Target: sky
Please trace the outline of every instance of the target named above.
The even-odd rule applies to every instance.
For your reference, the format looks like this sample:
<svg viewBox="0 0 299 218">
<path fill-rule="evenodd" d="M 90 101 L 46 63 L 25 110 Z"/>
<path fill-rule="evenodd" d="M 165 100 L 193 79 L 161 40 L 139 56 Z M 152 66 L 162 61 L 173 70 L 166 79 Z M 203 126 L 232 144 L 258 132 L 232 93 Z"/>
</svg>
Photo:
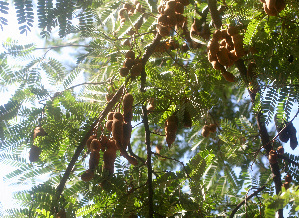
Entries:
<svg viewBox="0 0 299 218">
<path fill-rule="evenodd" d="M 10 38 L 17 40 L 22 44 L 32 43 L 32 42 L 36 43 L 36 47 L 44 47 L 44 42 L 39 36 L 39 31 L 36 27 L 36 21 L 33 29 L 32 27 L 32 32 L 28 32 L 27 36 L 19 34 L 19 31 L 15 13 L 14 10 L 10 10 L 9 16 L 5 16 L 9 19 L 9 26 L 5 26 L 3 31 L 0 30 L 0 41 Z M 4 210 L 16 206 L 16 201 L 13 200 L 12 196 L 12 192 L 27 189 L 31 187 L 27 185 L 25 186 L 14 187 L 10 186 L 3 180 L 3 176 L 12 171 L 14 168 L 0 163 L 0 169 L 1 167 L 0 176 L 0 201 Z M 9 87 L 9 91 L 4 94 L 1 93 L 0 104 L 1 105 L 5 104 L 9 99 L 14 92 L 16 88 L 14 87 Z M 299 155 L 298 148 L 294 149 L 296 151 L 290 150 L 289 142 L 285 144 L 285 151 L 295 155 Z M 298 109 L 298 104 L 294 104 L 290 118 L 292 119 L 296 113 Z M 66 49 L 63 57 L 68 59 L 70 61 L 74 61 L 69 54 L 70 50 Z M 293 123 L 296 129 L 299 131 L 299 117 L 296 117 Z M 40 50 L 35 53 L 38 55 L 43 55 L 46 50 Z M 273 124 L 274 123 L 270 123 L 269 127 L 272 128 Z M 55 54 L 50 52 L 48 55 L 50 56 Z M 0 45 L 0 53 L 2 51 Z M 82 77 L 78 80 L 82 81 Z M 299 137 L 297 131 L 297 137 Z"/>
</svg>

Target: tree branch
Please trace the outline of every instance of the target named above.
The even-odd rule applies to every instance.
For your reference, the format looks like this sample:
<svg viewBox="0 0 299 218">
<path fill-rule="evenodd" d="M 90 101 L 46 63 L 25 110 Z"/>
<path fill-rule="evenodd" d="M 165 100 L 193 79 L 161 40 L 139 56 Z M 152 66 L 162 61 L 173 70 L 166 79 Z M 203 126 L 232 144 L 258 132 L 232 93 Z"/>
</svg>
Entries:
<svg viewBox="0 0 299 218">
<path fill-rule="evenodd" d="M 262 187 L 257 189 L 257 190 L 247 197 L 235 207 L 230 216 L 230 218 L 233 218 L 235 214 L 242 205 L 246 203 L 245 202 L 252 198 L 252 197 L 256 195 L 264 189 L 266 188 L 266 186 L 262 186 Z"/>
<path fill-rule="evenodd" d="M 220 29 L 222 25 L 221 17 L 217 9 L 217 0 L 208 0 L 208 4 L 209 10 L 211 14 L 212 19 L 214 24 L 217 29 Z"/>
<path fill-rule="evenodd" d="M 256 119 L 259 131 L 260 136 L 262 141 L 262 144 L 265 149 L 268 156 L 269 152 L 273 149 L 267 129 L 263 120 L 262 119 L 262 113 L 260 110 L 256 115 Z M 278 195 L 281 191 L 282 182 L 281 181 L 281 176 L 279 166 L 277 161 L 276 163 L 272 164 L 270 164 L 271 171 L 273 175 L 273 179 L 275 186 L 276 194 Z M 239 71 L 244 81 L 246 83 L 247 69 L 244 63 L 243 59 L 240 59 L 235 62 L 235 64 Z M 255 94 L 248 90 L 250 94 L 251 100 L 251 101 L 254 105 L 255 102 Z M 283 210 L 279 208 L 278 212 L 278 216 L 279 218 L 283 218 Z"/>
<path fill-rule="evenodd" d="M 69 177 L 72 169 L 73 168 L 81 153 L 84 148 L 89 137 L 92 134 L 93 130 L 97 124 L 97 123 L 102 122 L 107 115 L 112 109 L 119 100 L 123 92 L 124 86 L 121 86 L 117 92 L 113 97 L 108 103 L 107 105 L 100 115 L 98 119 L 96 119 L 90 127 L 89 131 L 86 134 L 81 141 L 74 154 L 59 184 L 56 189 L 56 195 L 57 203 L 59 199 L 61 194 L 62 193 L 65 186 L 65 184 Z"/>
</svg>

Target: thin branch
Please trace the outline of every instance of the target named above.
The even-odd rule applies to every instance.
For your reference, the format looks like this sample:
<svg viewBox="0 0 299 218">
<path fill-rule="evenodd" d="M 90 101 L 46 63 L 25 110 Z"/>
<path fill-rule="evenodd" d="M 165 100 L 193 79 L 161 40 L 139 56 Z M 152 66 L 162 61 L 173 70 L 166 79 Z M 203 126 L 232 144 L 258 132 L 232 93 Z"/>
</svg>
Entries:
<svg viewBox="0 0 299 218">
<path fill-rule="evenodd" d="M 151 153 L 153 154 L 160 157 L 171 160 L 175 161 L 181 164 L 188 178 L 191 179 L 191 178 L 183 162 L 180 161 L 174 158 L 169 157 L 153 152 Z"/>
<path fill-rule="evenodd" d="M 235 214 L 242 205 L 246 203 L 245 202 L 252 198 L 252 197 L 256 195 L 264 189 L 266 188 L 266 186 L 262 186 L 262 187 L 257 189 L 257 190 L 247 197 L 235 207 L 230 216 L 230 218 L 233 218 Z"/>
<path fill-rule="evenodd" d="M 69 177 L 72 169 L 73 168 L 81 153 L 84 148 L 89 137 L 92 134 L 93 130 L 98 123 L 103 121 L 104 119 L 107 115 L 112 109 L 119 100 L 120 99 L 123 92 L 124 86 L 121 86 L 117 92 L 110 101 L 109 101 L 107 105 L 100 115 L 99 118 L 94 121 L 89 130 L 86 134 L 81 141 L 74 154 L 59 184 L 56 189 L 56 199 L 58 203 L 58 201 L 63 190 L 65 186 L 65 184 Z"/>
<path fill-rule="evenodd" d="M 131 143 L 129 143 L 128 146 L 128 150 L 131 156 L 132 156 L 139 160 L 143 163 L 145 163 L 145 160 L 137 155 L 132 151 Z"/>
</svg>

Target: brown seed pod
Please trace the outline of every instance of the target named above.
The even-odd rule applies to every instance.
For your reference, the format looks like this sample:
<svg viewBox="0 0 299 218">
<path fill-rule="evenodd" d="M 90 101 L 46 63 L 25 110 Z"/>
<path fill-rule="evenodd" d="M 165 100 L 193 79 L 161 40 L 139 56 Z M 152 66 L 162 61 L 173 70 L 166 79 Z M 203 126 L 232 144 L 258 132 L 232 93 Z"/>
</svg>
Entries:
<svg viewBox="0 0 299 218">
<path fill-rule="evenodd" d="M 219 63 L 217 59 L 216 61 L 212 61 L 211 63 L 214 69 L 218 70 L 225 71 L 225 70 L 224 66 Z"/>
<path fill-rule="evenodd" d="M 169 0 L 168 2 L 167 0 L 166 7 L 167 8 L 175 8 L 176 4 L 176 1 L 174 0 Z"/>
<path fill-rule="evenodd" d="M 118 15 L 119 19 L 125 18 L 125 13 L 127 13 L 127 10 L 124 8 L 123 8 L 119 10 Z"/>
<path fill-rule="evenodd" d="M 224 29 L 219 30 L 221 31 L 221 39 L 225 39 L 228 35 L 227 31 L 228 30 Z"/>
<path fill-rule="evenodd" d="M 167 26 L 168 22 L 167 24 L 167 15 L 161 14 L 158 18 L 158 22 L 160 25 Z"/>
<path fill-rule="evenodd" d="M 181 14 L 176 14 L 175 17 L 176 15 L 177 26 L 183 27 L 182 26 L 185 21 L 185 17 Z"/>
<path fill-rule="evenodd" d="M 284 150 L 283 146 L 279 146 L 277 149 L 277 153 L 280 154 L 284 154 Z"/>
<path fill-rule="evenodd" d="M 142 70 L 143 65 L 141 64 L 143 63 L 137 63 L 139 64 L 135 64 L 130 71 L 132 77 L 136 77 L 140 75 Z"/>
<path fill-rule="evenodd" d="M 278 11 L 275 9 L 270 9 L 272 10 L 268 9 L 268 8 L 266 4 L 264 3 L 263 2 L 264 11 L 270 16 L 277 16 L 278 15 Z"/>
<path fill-rule="evenodd" d="M 119 120 L 119 121 L 123 122 L 123 115 L 119 112 L 115 112 L 113 115 L 113 119 L 115 120 Z"/>
<path fill-rule="evenodd" d="M 55 218 L 66 218 L 67 216 L 67 215 L 64 209 L 60 210 L 56 215 Z"/>
<path fill-rule="evenodd" d="M 177 1 L 181 3 L 185 6 L 186 6 L 190 4 L 189 0 L 179 0 Z"/>
<path fill-rule="evenodd" d="M 34 145 L 33 144 L 29 152 L 29 158 L 30 162 L 37 162 L 39 160 L 39 156 L 41 153 L 41 148 Z"/>
<path fill-rule="evenodd" d="M 128 155 L 124 155 L 126 156 L 122 155 L 128 160 L 129 163 L 135 166 L 138 165 L 138 162 L 136 158 L 132 156 Z"/>
<path fill-rule="evenodd" d="M 278 13 L 280 13 L 286 6 L 286 4 L 284 0 L 276 0 L 275 5 L 275 7 Z"/>
<path fill-rule="evenodd" d="M 169 27 L 172 27 L 176 25 L 177 23 L 176 15 L 175 14 L 171 14 L 167 16 L 167 23 Z"/>
<path fill-rule="evenodd" d="M 217 56 L 216 54 L 219 63 L 224 66 L 228 66 L 230 62 L 229 55 L 228 57 L 229 52 L 228 49 L 227 49 L 224 47 L 220 47 L 218 53 L 217 51 Z"/>
<path fill-rule="evenodd" d="M 220 30 L 215 30 L 213 34 L 213 40 L 217 42 L 220 40 L 221 40 L 222 36 L 222 34 Z"/>
<path fill-rule="evenodd" d="M 113 120 L 112 129 L 112 135 L 115 141 L 120 144 L 122 143 L 123 135 L 123 122 L 119 120 L 115 120 L 117 119 Z"/>
<path fill-rule="evenodd" d="M 123 104 L 124 114 L 128 113 L 127 112 L 132 110 L 133 102 L 134 102 L 134 98 L 132 94 L 128 93 L 124 95 L 123 100 Z"/>
<path fill-rule="evenodd" d="M 130 47 L 131 45 L 130 39 L 125 39 L 127 40 L 124 40 L 122 44 L 124 45 L 122 46 L 126 46 Z"/>
<path fill-rule="evenodd" d="M 231 50 L 228 55 L 229 55 L 230 60 L 233 61 L 237 61 L 239 59 L 236 54 L 235 50 Z"/>
<path fill-rule="evenodd" d="M 124 68 L 121 68 L 119 72 L 122 77 L 126 77 L 129 73 L 129 69 L 126 67 L 122 67 Z"/>
<path fill-rule="evenodd" d="M 125 58 L 124 65 L 125 67 L 129 69 L 131 69 L 134 64 L 134 60 L 130 58 L 126 59 Z"/>
<path fill-rule="evenodd" d="M 184 5 L 182 3 L 178 2 L 176 2 L 175 7 L 175 12 L 179 14 L 183 14 L 184 12 Z"/>
<path fill-rule="evenodd" d="M 233 35 L 232 38 L 234 45 L 235 51 L 238 58 L 242 58 L 240 57 L 244 56 L 245 52 L 243 48 L 243 37 L 241 35 L 237 34 L 235 35 Z"/>
<path fill-rule="evenodd" d="M 109 141 L 109 139 L 104 135 L 103 134 L 100 138 L 100 142 L 102 146 L 101 145 L 101 149 L 104 153 L 106 146 L 107 148 L 107 145 Z"/>
<path fill-rule="evenodd" d="M 217 125 L 215 124 L 210 124 L 209 127 L 209 131 L 213 133 L 217 132 L 216 131 Z"/>
<path fill-rule="evenodd" d="M 186 110 L 185 109 L 183 119 L 184 127 L 189 128 L 193 127 L 192 126 L 192 121 L 190 113 Z"/>
<path fill-rule="evenodd" d="M 116 157 L 116 149 L 115 149 L 112 147 L 111 147 L 105 151 L 103 155 L 104 165 L 103 164 L 103 169 L 108 171 L 110 176 L 111 175 L 114 173 L 114 164 Z"/>
<path fill-rule="evenodd" d="M 174 7 L 170 8 L 172 7 L 166 7 L 164 11 L 164 14 L 168 16 L 170 15 L 174 15 L 175 13 Z"/>
<path fill-rule="evenodd" d="M 235 82 L 236 78 L 235 77 L 232 73 L 228 72 L 225 70 L 226 71 L 222 71 L 222 75 L 225 79 L 226 81 L 231 82 Z"/>
<path fill-rule="evenodd" d="M 168 124 L 169 123 L 176 123 L 177 124 L 178 123 L 178 119 L 176 115 L 172 114 L 172 115 L 168 117 L 167 122 L 167 126 Z"/>
<path fill-rule="evenodd" d="M 176 132 L 177 130 L 178 125 L 177 122 L 167 122 L 167 124 L 165 128 L 165 132 Z"/>
<path fill-rule="evenodd" d="M 215 61 L 219 62 L 217 60 L 217 56 L 216 55 L 212 55 L 210 51 L 208 51 L 208 58 L 209 62 Z"/>
<path fill-rule="evenodd" d="M 166 135 L 166 141 L 168 145 L 169 148 L 174 142 L 176 137 L 176 132 L 167 132 Z"/>
<path fill-rule="evenodd" d="M 124 149 L 126 150 L 128 145 L 129 145 L 131 136 L 132 128 L 132 127 L 130 123 L 127 123 L 123 124 L 123 137 L 122 144 Z"/>
<path fill-rule="evenodd" d="M 239 33 L 238 27 L 230 25 L 229 26 L 227 30 L 227 32 L 230 36 L 235 35 Z"/>
<path fill-rule="evenodd" d="M 126 21 L 126 19 L 125 18 L 121 18 L 120 21 L 121 26 L 123 26 Z"/>
<path fill-rule="evenodd" d="M 108 120 L 106 123 L 106 128 L 110 133 L 112 130 L 112 128 L 113 120 Z"/>
<path fill-rule="evenodd" d="M 170 27 L 161 25 L 158 24 L 157 27 L 159 33 L 162 37 L 167 36 L 171 35 L 170 34 Z"/>
<path fill-rule="evenodd" d="M 88 149 L 89 151 L 90 149 L 90 147 L 92 140 L 96 138 L 96 136 L 95 135 L 91 135 L 88 139 L 86 143 L 86 145 Z"/>
<path fill-rule="evenodd" d="M 132 108 L 130 111 L 126 111 L 126 113 L 124 113 L 124 120 L 126 123 L 130 123 L 132 121 L 133 115 Z"/>
<path fill-rule="evenodd" d="M 144 11 L 144 9 L 143 9 L 141 4 L 139 3 L 137 3 L 136 6 L 136 11 L 139 11 L 137 12 L 143 13 Z"/>
<path fill-rule="evenodd" d="M 204 127 L 202 129 L 202 136 L 206 138 L 207 137 L 209 136 L 210 130 L 208 125 L 204 125 Z"/>
<path fill-rule="evenodd" d="M 148 114 L 154 111 L 155 107 L 154 106 L 150 104 L 151 105 L 147 105 L 147 109 L 146 107 L 147 111 Z"/>
<path fill-rule="evenodd" d="M 133 60 L 135 59 L 135 52 L 131 50 L 130 50 L 125 54 L 125 58 L 129 59 L 127 58 L 129 58 Z"/>
<path fill-rule="evenodd" d="M 289 174 L 288 173 L 285 177 L 285 182 L 287 182 L 291 183 L 292 181 L 292 176 Z"/>
<path fill-rule="evenodd" d="M 269 152 L 268 160 L 269 159 L 270 164 L 274 164 L 277 163 L 277 155 L 276 151 L 272 150 Z"/>
<path fill-rule="evenodd" d="M 234 44 L 232 40 L 232 37 L 228 35 L 227 36 L 225 39 L 226 43 L 226 48 L 230 51 L 234 49 Z"/>
<path fill-rule="evenodd" d="M 39 136 L 45 136 L 46 134 L 46 132 L 44 130 L 41 126 L 39 126 L 35 128 L 34 131 L 33 135 L 33 139 L 34 141 L 36 137 Z"/>
<path fill-rule="evenodd" d="M 223 47 L 227 46 L 226 45 L 226 40 L 224 39 L 220 41 L 219 45 Z"/>
<path fill-rule="evenodd" d="M 86 171 L 81 175 L 81 180 L 85 181 L 86 182 L 91 181 L 93 179 L 94 175 L 94 174 L 93 170 L 90 170 L 90 169 Z"/>
<path fill-rule="evenodd" d="M 90 145 L 90 149 L 93 153 L 93 151 L 98 152 L 100 151 L 102 147 L 100 141 L 97 139 L 93 139 Z"/>
<path fill-rule="evenodd" d="M 218 54 L 219 49 L 219 45 L 218 41 L 217 41 L 213 39 L 209 41 L 208 46 L 209 47 L 207 47 L 210 52 L 212 56 L 216 56 L 217 52 Z"/>
<path fill-rule="evenodd" d="M 113 118 L 114 112 L 109 112 L 107 116 L 108 121 L 109 120 L 113 120 Z"/>
<path fill-rule="evenodd" d="M 268 9 L 271 10 L 275 10 L 275 8 L 276 0 L 265 0 L 265 2 L 267 6 Z"/>
<path fill-rule="evenodd" d="M 99 163 L 100 156 L 99 152 L 95 151 L 92 151 L 90 154 L 89 165 L 89 169 L 91 170 L 95 170 Z"/>
<path fill-rule="evenodd" d="M 289 189 L 290 185 L 290 183 L 289 182 L 285 182 L 283 185 L 283 186 L 286 190 Z"/>
<path fill-rule="evenodd" d="M 123 8 L 127 10 L 128 11 L 132 10 L 133 5 L 132 5 L 129 3 L 125 3 L 123 6 Z"/>
</svg>

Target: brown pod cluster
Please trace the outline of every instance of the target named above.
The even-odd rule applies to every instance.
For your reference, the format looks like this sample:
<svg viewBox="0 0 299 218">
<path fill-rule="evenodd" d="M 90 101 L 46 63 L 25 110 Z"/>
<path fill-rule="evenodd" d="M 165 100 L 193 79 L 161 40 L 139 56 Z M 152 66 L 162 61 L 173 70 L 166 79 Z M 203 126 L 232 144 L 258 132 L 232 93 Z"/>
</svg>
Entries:
<svg viewBox="0 0 299 218">
<path fill-rule="evenodd" d="M 37 162 L 39 159 L 39 155 L 40 155 L 42 150 L 41 149 L 41 148 L 34 145 L 32 145 L 29 152 L 29 161 L 32 162 Z M 47 134 L 41 126 L 37 126 L 34 130 L 33 135 L 33 141 L 34 141 L 36 137 L 40 136 L 44 136 L 47 135 Z"/>
<path fill-rule="evenodd" d="M 166 137 L 166 141 L 168 145 L 169 148 L 175 140 L 176 136 L 176 133 L 178 125 L 178 119 L 175 114 L 171 115 L 166 121 L 165 130 Z"/>
<path fill-rule="evenodd" d="M 114 173 L 114 164 L 116 157 L 116 151 L 118 150 L 115 144 L 115 141 L 113 140 L 109 140 L 106 145 L 106 149 L 104 153 L 103 158 L 104 162 L 103 169 L 108 171 L 110 176 L 111 175 Z"/>
<path fill-rule="evenodd" d="M 269 158 L 269 163 L 272 164 L 278 163 L 277 162 L 277 157 L 278 159 L 276 151 L 272 150 L 269 152 L 268 160 Z"/>
<path fill-rule="evenodd" d="M 85 171 L 81 176 L 81 179 L 86 182 L 91 181 L 93 179 L 94 175 L 94 171 L 90 170 Z"/>
<path fill-rule="evenodd" d="M 126 56 L 126 58 L 124 62 L 123 66 L 120 70 L 119 72 L 122 77 L 125 77 L 130 74 L 132 78 L 133 77 L 134 78 L 140 75 L 142 70 L 143 65 L 142 64 L 142 60 L 138 58 L 135 59 L 135 55 L 134 51 L 130 50 L 126 53 L 125 58 Z"/>
<path fill-rule="evenodd" d="M 124 115 L 124 119 L 126 123 L 130 123 L 132 120 L 132 110 L 134 98 L 133 98 L 132 94 L 128 93 L 126 94 L 125 95 L 123 99 L 123 105 Z"/>
<path fill-rule="evenodd" d="M 183 0 L 176 0 L 178 1 L 172 0 L 168 0 L 158 7 L 158 10 L 160 14 L 158 18 L 157 30 L 161 36 L 169 36 L 170 34 L 171 28 L 175 27 L 176 26 L 182 26 L 186 19 L 183 15 L 184 11 L 184 6 L 187 6 L 189 3 L 189 1 Z"/>
<path fill-rule="evenodd" d="M 278 16 L 278 15 L 286 6 L 286 4 L 284 0 L 261 0 L 261 1 L 263 4 L 264 11 L 270 16 Z"/>
<path fill-rule="evenodd" d="M 203 23 L 201 23 L 200 20 L 196 19 L 194 19 L 194 21 L 192 25 L 191 24 L 191 29 L 190 31 L 191 35 L 196 35 L 201 37 L 205 40 L 209 40 L 211 32 L 210 33 L 210 29 L 208 25 L 209 24 Z"/>
<path fill-rule="evenodd" d="M 287 190 L 290 186 L 291 181 L 292 183 L 292 176 L 289 174 L 288 173 L 285 177 L 285 184 L 284 182 L 283 187 Z"/>
<path fill-rule="evenodd" d="M 229 82 L 234 82 L 235 78 L 233 74 L 227 72 L 225 67 L 229 67 L 233 65 L 235 61 L 236 61 L 240 58 L 245 55 L 245 51 L 243 47 L 243 41 L 242 37 L 239 33 L 237 26 L 229 26 L 228 29 L 216 30 L 213 34 L 213 38 L 209 41 L 207 49 L 208 51 L 208 61 L 212 64 L 213 68 L 222 72 L 222 76 Z"/>
<path fill-rule="evenodd" d="M 171 38 L 164 41 L 161 41 L 155 46 L 154 53 L 156 53 L 160 54 L 166 52 L 168 52 L 172 50 L 177 50 L 175 49 L 179 48 L 179 43 L 173 39 Z"/>
<path fill-rule="evenodd" d="M 126 12 L 129 17 L 137 13 L 137 12 L 142 13 L 146 12 L 145 11 L 141 4 L 137 1 L 134 1 L 134 3 L 126 3 L 124 4 L 122 9 L 119 10 L 118 14 L 118 18 L 120 21 L 121 27 L 123 26 L 126 21 L 126 18 L 125 13 L 126 15 Z M 139 29 L 143 23 L 143 18 L 139 18 L 141 19 L 139 20 L 135 23 L 134 28 L 131 29 L 128 33 L 129 35 L 133 35 Z"/>
<path fill-rule="evenodd" d="M 209 125 L 204 125 L 202 129 L 202 136 L 204 137 L 208 137 L 210 133 L 215 133 L 217 128 L 217 125 L 215 124 L 211 124 Z"/>
</svg>

